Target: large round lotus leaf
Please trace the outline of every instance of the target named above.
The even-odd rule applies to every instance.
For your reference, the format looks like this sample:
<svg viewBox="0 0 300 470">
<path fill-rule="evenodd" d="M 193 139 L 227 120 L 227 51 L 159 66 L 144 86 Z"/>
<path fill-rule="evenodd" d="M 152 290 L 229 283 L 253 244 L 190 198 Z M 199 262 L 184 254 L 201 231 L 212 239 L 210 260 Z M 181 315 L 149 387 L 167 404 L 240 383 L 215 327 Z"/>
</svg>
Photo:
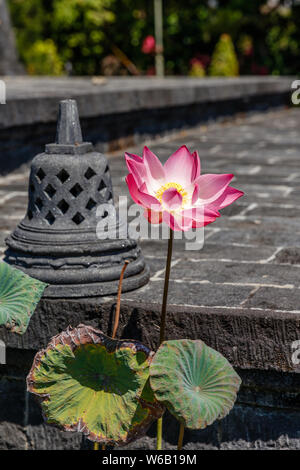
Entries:
<svg viewBox="0 0 300 470">
<path fill-rule="evenodd" d="M 80 325 L 74 329 L 70 327 L 64 332 L 54 337 L 46 349 L 37 354 L 27 380 L 28 390 L 40 397 L 43 411 L 48 422 L 59 426 L 68 431 L 83 432 L 90 440 L 105 443 L 125 444 L 143 435 L 154 419 L 162 415 L 164 407 L 156 401 L 149 385 L 149 366 L 153 353 L 139 342 L 128 340 L 114 340 L 106 336 L 100 331 L 88 326 Z"/>
<path fill-rule="evenodd" d="M 213 423 L 216 419 L 220 419 L 227 415 L 233 406 L 241 382 L 239 377 L 229 363 L 222 355 L 199 340 L 184 340 L 165 341 L 155 355 L 150 366 L 150 383 L 157 400 L 165 404 L 172 414 L 186 427 L 193 429 L 202 429 Z"/>
<path fill-rule="evenodd" d="M 23 334 L 27 328 L 31 317 L 40 299 L 47 284 L 32 278 L 21 271 L 12 267 L 4 262 L 0 262 L 0 325 L 4 325 L 14 333 Z"/>
</svg>

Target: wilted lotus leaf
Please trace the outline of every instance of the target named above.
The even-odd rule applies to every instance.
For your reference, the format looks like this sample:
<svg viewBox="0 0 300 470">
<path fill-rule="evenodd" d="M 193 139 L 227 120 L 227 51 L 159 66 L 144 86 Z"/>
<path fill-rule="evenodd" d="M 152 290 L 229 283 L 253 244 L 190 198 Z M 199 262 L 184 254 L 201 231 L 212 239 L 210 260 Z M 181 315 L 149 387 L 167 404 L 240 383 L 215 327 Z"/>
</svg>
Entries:
<svg viewBox="0 0 300 470">
<path fill-rule="evenodd" d="M 27 328 L 31 317 L 47 285 L 39 280 L 34 279 L 17 269 L 12 267 L 4 262 L 0 262 L 0 325 L 4 325 L 14 333 L 23 334 Z"/>
<path fill-rule="evenodd" d="M 199 340 L 184 340 L 165 341 L 159 349 L 153 359 L 150 368 L 150 382 L 156 398 L 167 406 L 170 412 L 186 427 L 193 429 L 202 429 L 211 424 L 217 419 L 221 419 L 227 415 L 233 406 L 241 382 L 239 377 L 229 363 L 222 355 Z"/>
<path fill-rule="evenodd" d="M 100 331 L 88 326 L 80 325 L 76 328 L 70 328 L 53 338 L 46 349 L 39 352 L 36 356 L 31 370 L 27 378 L 28 390 L 40 398 L 43 411 L 48 423 L 57 425 L 67 431 L 83 432 L 90 440 L 110 444 L 125 444 L 143 435 L 153 420 L 162 415 L 164 408 L 155 399 L 149 385 L 149 366 L 153 353 L 138 341 L 124 340 L 114 340 L 106 336 Z"/>
</svg>

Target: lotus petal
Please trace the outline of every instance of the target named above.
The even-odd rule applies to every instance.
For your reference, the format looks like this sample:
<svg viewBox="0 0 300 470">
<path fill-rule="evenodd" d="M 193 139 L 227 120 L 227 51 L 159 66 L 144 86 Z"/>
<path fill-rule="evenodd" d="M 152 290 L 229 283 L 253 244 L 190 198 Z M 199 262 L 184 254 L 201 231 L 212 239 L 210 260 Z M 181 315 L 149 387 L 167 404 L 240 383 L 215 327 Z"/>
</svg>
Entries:
<svg viewBox="0 0 300 470">
<path fill-rule="evenodd" d="M 230 204 L 243 195 L 243 192 L 228 186 L 234 175 L 230 174 L 207 174 L 201 175 L 201 166 L 198 152 L 190 153 L 186 146 L 182 146 L 171 155 L 163 166 L 158 158 L 145 146 L 143 153 L 143 158 L 133 154 L 125 153 L 125 157 L 129 173 L 126 180 L 130 194 L 135 203 L 140 205 L 146 209 L 144 213 L 149 222 L 155 224 L 163 222 L 169 226 L 173 231 L 187 231 L 193 228 L 199 228 L 214 222 L 220 215 L 218 211 Z M 203 214 L 200 221 L 197 212 L 200 208 Z"/>
</svg>

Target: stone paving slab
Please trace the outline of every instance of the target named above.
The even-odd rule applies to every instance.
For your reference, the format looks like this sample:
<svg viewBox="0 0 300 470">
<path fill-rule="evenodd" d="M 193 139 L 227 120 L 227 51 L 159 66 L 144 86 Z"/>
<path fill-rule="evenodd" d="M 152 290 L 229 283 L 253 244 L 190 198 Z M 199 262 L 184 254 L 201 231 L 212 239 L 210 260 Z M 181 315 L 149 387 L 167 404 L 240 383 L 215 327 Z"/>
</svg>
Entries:
<svg viewBox="0 0 300 470">
<path fill-rule="evenodd" d="M 233 185 L 246 192 L 245 196 L 228 208 L 222 211 L 222 217 L 205 229 L 205 244 L 201 251 L 186 251 L 184 240 L 175 240 L 169 299 L 170 337 L 176 332 L 194 337 L 201 337 L 220 350 L 239 367 L 296 371 L 291 362 L 291 343 L 300 337 L 300 190 L 300 139 L 297 134 L 300 124 L 300 109 L 285 109 L 261 114 L 255 114 L 195 128 L 172 137 L 146 143 L 163 161 L 183 143 L 192 150 L 197 149 L 201 157 L 203 172 L 233 172 L 236 176 Z M 141 245 L 151 269 L 151 282 L 137 291 L 124 294 L 122 316 L 130 316 L 129 325 L 121 334 L 132 333 L 136 327 L 142 339 L 152 346 L 156 344 L 167 242 L 162 240 L 141 240 Z M 17 223 L 26 209 L 28 169 L 0 177 L 0 251 L 4 251 L 4 239 Z M 22 340 L 7 338 L 13 348 L 21 345 L 27 349 L 42 346 L 38 341 L 47 342 L 53 331 L 46 330 L 41 341 L 33 329 L 45 330 L 45 319 L 50 310 L 44 307 L 40 317 L 32 320 L 32 326 Z M 117 152 L 109 156 L 116 203 L 119 195 L 129 195 L 124 180 L 126 170 L 123 155 Z M 115 299 L 105 298 L 87 302 L 86 314 L 74 316 L 74 322 L 94 318 L 92 313 L 100 301 L 109 318 Z M 75 304 L 66 302 L 63 307 L 67 312 L 63 321 L 55 324 L 57 328 L 65 327 L 66 318 L 71 319 Z M 141 332 L 147 324 L 147 315 L 151 325 L 151 334 Z M 272 351 L 278 351 L 276 364 L 272 359 Z M 140 154 L 142 147 L 127 150 Z M 188 318 L 183 320 L 186 310 L 190 308 Z M 135 315 L 140 326 L 133 326 Z M 232 353 L 238 345 L 239 355 Z M 226 334 L 221 331 L 226 323 Z M 205 325 L 206 320 L 210 326 L 209 331 Z M 192 321 L 192 311 L 196 315 Z"/>
</svg>

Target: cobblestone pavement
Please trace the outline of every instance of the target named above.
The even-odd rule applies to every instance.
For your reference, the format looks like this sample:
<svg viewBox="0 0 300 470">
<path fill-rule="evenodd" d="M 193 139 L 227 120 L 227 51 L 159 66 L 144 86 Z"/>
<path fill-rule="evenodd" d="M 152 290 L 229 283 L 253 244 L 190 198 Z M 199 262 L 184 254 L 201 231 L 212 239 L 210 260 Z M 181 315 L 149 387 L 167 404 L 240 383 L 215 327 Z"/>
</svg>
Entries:
<svg viewBox="0 0 300 470">
<path fill-rule="evenodd" d="M 223 216 L 205 229 L 205 244 L 201 251 L 186 251 L 184 240 L 175 240 L 170 290 L 170 298 L 173 304 L 236 309 L 260 309 L 300 314 L 300 154 L 300 110 L 292 109 L 264 113 L 199 127 L 172 137 L 146 143 L 163 161 L 182 144 L 186 144 L 190 150 L 199 150 L 203 173 L 235 173 L 235 179 L 232 185 L 245 192 L 245 196 L 221 212 Z M 2 254 L 5 248 L 5 238 L 23 216 L 26 209 L 28 172 L 27 168 L 0 179 L 0 247 Z M 167 241 L 143 240 L 141 244 L 151 269 L 151 282 L 141 290 L 123 295 L 128 300 L 161 301 Z M 109 156 L 116 201 L 119 195 L 129 195 L 124 180 L 126 172 L 123 156 L 119 153 Z M 129 149 L 140 154 L 141 148 Z"/>
<path fill-rule="evenodd" d="M 199 150 L 203 173 L 235 173 L 235 179 L 232 185 L 245 192 L 245 196 L 221 212 L 223 216 L 205 229 L 205 244 L 201 251 L 185 251 L 184 240 L 175 241 L 170 291 L 171 303 L 235 308 L 256 308 L 300 312 L 300 137 L 299 132 L 300 114 L 298 110 L 286 110 L 241 119 L 225 124 L 218 124 L 196 129 L 171 141 L 152 143 L 151 148 L 160 158 L 165 159 L 184 142 L 190 150 Z M 155 298 L 161 295 L 167 241 L 143 241 L 142 246 L 152 270 L 152 283 L 143 288 L 143 300 L 153 300 L 153 287 L 155 283 Z M 121 182 L 124 177 L 124 165 L 118 157 L 110 162 L 117 194 L 125 194 L 125 187 Z M 141 291 L 126 296 L 134 299 L 141 295 Z"/>
</svg>

